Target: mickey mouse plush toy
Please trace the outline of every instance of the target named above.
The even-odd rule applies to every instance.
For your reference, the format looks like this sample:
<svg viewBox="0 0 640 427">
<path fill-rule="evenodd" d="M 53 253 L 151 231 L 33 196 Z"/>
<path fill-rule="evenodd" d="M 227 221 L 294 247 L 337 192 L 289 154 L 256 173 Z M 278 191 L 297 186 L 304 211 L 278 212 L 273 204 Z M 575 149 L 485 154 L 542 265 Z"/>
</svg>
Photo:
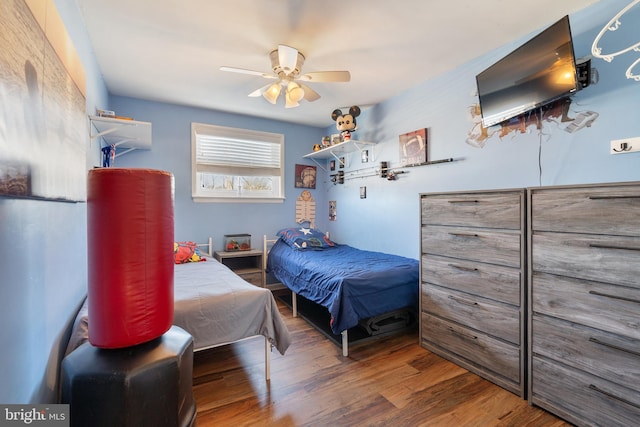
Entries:
<svg viewBox="0 0 640 427">
<path fill-rule="evenodd" d="M 337 109 L 333 111 L 331 116 L 332 120 L 336 121 L 336 127 L 341 133 L 342 141 L 350 140 L 351 136 L 351 132 L 357 131 L 356 117 L 360 115 L 361 109 L 357 106 L 351 106 L 348 114 L 343 114 L 341 110 Z"/>
</svg>

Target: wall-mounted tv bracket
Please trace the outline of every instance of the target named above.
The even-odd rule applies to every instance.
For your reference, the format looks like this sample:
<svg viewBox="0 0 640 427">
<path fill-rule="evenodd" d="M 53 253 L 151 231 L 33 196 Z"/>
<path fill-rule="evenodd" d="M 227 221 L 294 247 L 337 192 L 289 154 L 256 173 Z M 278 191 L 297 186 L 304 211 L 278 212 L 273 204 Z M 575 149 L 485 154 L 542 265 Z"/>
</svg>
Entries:
<svg viewBox="0 0 640 427">
<path fill-rule="evenodd" d="M 585 57 L 576 60 L 576 70 L 578 83 L 578 87 L 580 90 L 585 88 L 592 84 L 597 84 L 599 79 L 599 75 L 597 69 L 591 67 L 591 57 Z"/>
</svg>

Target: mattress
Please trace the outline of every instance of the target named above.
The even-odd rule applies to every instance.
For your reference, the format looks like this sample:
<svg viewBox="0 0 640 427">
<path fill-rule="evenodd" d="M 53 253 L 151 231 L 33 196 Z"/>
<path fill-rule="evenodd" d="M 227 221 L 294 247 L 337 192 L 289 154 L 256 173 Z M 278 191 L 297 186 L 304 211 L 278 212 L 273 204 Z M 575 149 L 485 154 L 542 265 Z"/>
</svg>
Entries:
<svg viewBox="0 0 640 427">
<path fill-rule="evenodd" d="M 336 334 L 355 326 L 361 320 L 404 307 L 417 308 L 419 287 L 419 265 L 417 260 L 385 253 L 361 250 L 347 245 L 338 245 L 320 250 L 301 250 L 295 249 L 280 239 L 273 246 L 268 254 L 267 271 L 296 293 L 327 308 L 331 315 L 331 330 Z"/>
<path fill-rule="evenodd" d="M 269 290 L 252 285 L 232 272 L 229 268 L 212 258 L 207 258 L 206 262 L 194 262 L 175 265 L 174 272 L 174 325 L 179 326 L 192 335 L 194 340 L 194 351 L 230 343 L 253 336 L 262 335 L 283 355 L 291 342 L 291 337 L 279 312 L 273 296 Z M 70 340 L 67 349 L 67 354 L 88 340 L 88 306 L 86 300 L 75 320 Z"/>
</svg>

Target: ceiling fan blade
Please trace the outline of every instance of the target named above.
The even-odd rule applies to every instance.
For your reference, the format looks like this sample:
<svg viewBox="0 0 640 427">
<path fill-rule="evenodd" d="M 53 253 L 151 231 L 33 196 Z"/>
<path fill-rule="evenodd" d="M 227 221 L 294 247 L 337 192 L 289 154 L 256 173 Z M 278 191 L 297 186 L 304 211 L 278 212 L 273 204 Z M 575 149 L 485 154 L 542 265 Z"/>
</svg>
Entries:
<svg viewBox="0 0 640 427">
<path fill-rule="evenodd" d="M 273 79 L 277 78 L 277 77 L 271 74 L 258 71 L 232 67 L 223 66 L 219 68 L 221 71 L 238 73 L 252 75 L 260 76 L 266 78 Z"/>
<path fill-rule="evenodd" d="M 298 50 L 292 47 L 284 45 L 278 45 L 278 56 L 279 64 L 282 69 L 287 76 L 296 69 L 298 58 Z"/>
<path fill-rule="evenodd" d="M 300 85 L 304 91 L 304 99 L 309 102 L 312 102 L 317 100 L 321 97 L 318 93 L 308 86 L 303 84 L 300 84 Z"/>
<path fill-rule="evenodd" d="M 350 75 L 349 71 L 321 71 L 319 72 L 314 72 L 306 73 L 300 76 L 299 80 L 310 82 L 350 82 Z"/>
<path fill-rule="evenodd" d="M 247 96 L 252 97 L 257 97 L 262 96 L 265 91 L 269 89 L 269 88 L 272 84 L 270 83 L 252 92 Z"/>
</svg>

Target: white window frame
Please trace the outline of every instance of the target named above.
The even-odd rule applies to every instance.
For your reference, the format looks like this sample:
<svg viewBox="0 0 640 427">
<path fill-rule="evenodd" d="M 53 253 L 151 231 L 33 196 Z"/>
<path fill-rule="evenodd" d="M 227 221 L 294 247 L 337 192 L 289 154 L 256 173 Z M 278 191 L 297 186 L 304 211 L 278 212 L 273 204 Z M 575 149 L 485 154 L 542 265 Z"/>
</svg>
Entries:
<svg viewBox="0 0 640 427">
<path fill-rule="evenodd" d="M 266 203 L 281 203 L 285 200 L 284 189 L 284 135 L 280 134 L 198 123 L 192 123 L 191 130 L 192 152 L 192 197 L 195 202 Z M 256 149 L 267 147 L 271 154 L 268 164 L 243 164 L 232 161 L 208 162 L 198 161 L 199 135 L 216 139 L 220 141 L 229 140 L 229 144 L 240 143 L 250 146 L 253 141 Z M 266 193 L 241 191 L 241 186 L 234 185 L 235 190 L 211 190 L 203 189 L 200 183 L 204 181 L 201 173 L 210 173 L 220 175 L 227 175 L 236 179 L 243 177 L 262 176 L 274 176 L 273 189 Z M 277 161 L 276 146 L 279 146 L 279 166 Z"/>
</svg>

